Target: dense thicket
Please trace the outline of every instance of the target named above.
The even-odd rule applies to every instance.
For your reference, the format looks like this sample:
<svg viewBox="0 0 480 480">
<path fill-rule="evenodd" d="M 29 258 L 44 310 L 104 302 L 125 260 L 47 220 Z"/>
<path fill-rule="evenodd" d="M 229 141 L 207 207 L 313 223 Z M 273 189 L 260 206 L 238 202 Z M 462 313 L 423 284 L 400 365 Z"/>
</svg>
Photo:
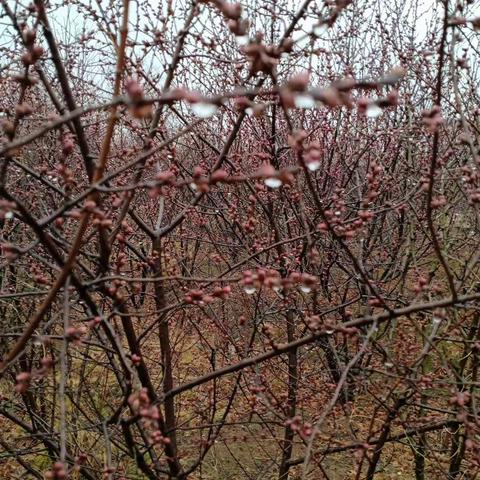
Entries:
<svg viewBox="0 0 480 480">
<path fill-rule="evenodd" d="M 480 2 L 465 0 L 372 2 L 365 0 L 247 0 L 237 3 L 215 0 L 132 1 L 128 0 L 35 0 L 32 4 L 11 0 L 0 0 L 0 359 L 0 474 L 1 478 L 94 479 L 288 479 L 474 479 L 480 466 L 478 368 L 480 351 L 479 148 L 478 37 Z"/>
</svg>

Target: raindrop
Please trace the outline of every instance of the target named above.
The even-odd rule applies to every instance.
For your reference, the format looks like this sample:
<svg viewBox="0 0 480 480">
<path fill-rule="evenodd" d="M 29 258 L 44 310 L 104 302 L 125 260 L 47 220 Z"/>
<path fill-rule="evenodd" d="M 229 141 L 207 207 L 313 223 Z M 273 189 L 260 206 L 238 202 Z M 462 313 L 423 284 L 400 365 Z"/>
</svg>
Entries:
<svg viewBox="0 0 480 480">
<path fill-rule="evenodd" d="M 251 295 L 255 293 L 256 292 L 256 288 L 254 286 L 250 285 L 246 285 L 244 288 L 244 291 L 249 295 Z"/>
<path fill-rule="evenodd" d="M 264 180 L 265 185 L 271 188 L 278 188 L 282 185 L 282 181 L 280 179 L 273 177 L 269 177 Z"/>
<path fill-rule="evenodd" d="M 312 162 L 308 162 L 306 166 L 307 166 L 308 170 L 313 171 L 311 172 L 318 170 L 320 167 L 321 166 L 320 161 L 310 161 Z"/>
<path fill-rule="evenodd" d="M 249 43 L 249 39 L 248 35 L 239 35 L 235 37 L 236 41 L 239 46 L 244 46 L 248 44 Z"/>
<path fill-rule="evenodd" d="M 373 103 L 372 103 L 367 106 L 366 111 L 366 116 L 369 118 L 377 118 L 383 114 L 383 110 L 377 104 Z"/>
<path fill-rule="evenodd" d="M 301 285 L 300 288 L 300 290 L 304 293 L 310 293 L 312 291 L 311 287 L 305 285 Z"/>
<path fill-rule="evenodd" d="M 13 212 L 10 211 L 5 214 L 5 219 L 12 219 L 14 216 Z"/>
<path fill-rule="evenodd" d="M 210 103 L 204 102 L 199 102 L 191 105 L 192 110 L 195 115 L 201 118 L 209 118 L 215 115 L 218 109 L 219 108 L 215 105 Z"/>
<path fill-rule="evenodd" d="M 296 108 L 305 109 L 311 109 L 315 107 L 315 102 L 314 98 L 310 95 L 306 94 L 297 94 L 294 98 L 294 104 Z"/>
</svg>

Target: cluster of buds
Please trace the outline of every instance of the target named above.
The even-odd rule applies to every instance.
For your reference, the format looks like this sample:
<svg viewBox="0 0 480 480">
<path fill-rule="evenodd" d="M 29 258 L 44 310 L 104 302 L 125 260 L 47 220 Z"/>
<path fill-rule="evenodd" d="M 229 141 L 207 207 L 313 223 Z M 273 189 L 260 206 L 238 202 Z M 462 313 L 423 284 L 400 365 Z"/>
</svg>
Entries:
<svg viewBox="0 0 480 480">
<path fill-rule="evenodd" d="M 133 365 L 136 366 L 140 365 L 142 360 L 141 356 L 140 356 L 136 354 L 132 354 L 131 356 L 131 360 Z"/>
<path fill-rule="evenodd" d="M 85 464 L 88 458 L 86 453 L 80 452 L 74 459 L 75 464 L 75 468 L 78 470 L 81 466 Z"/>
<path fill-rule="evenodd" d="M 311 331 L 317 331 L 321 328 L 322 324 L 320 317 L 317 315 L 312 315 L 306 318 L 306 323 L 308 327 Z"/>
<path fill-rule="evenodd" d="M 447 319 L 447 315 L 446 310 L 439 308 L 441 309 L 435 309 L 433 313 L 432 323 L 434 323 L 438 324 Z M 439 292 L 435 292 L 433 293 L 437 293 Z"/>
<path fill-rule="evenodd" d="M 32 374 L 29 372 L 24 371 L 16 375 L 16 382 L 15 389 L 16 393 L 23 393 L 27 391 L 31 383 L 32 379 Z"/>
<path fill-rule="evenodd" d="M 146 389 L 143 388 L 137 392 L 132 393 L 128 398 L 128 402 L 130 406 L 134 412 L 140 412 L 141 409 L 148 408 L 151 404 L 151 402 Z"/>
<path fill-rule="evenodd" d="M 123 249 L 123 244 L 120 248 L 120 250 L 117 255 L 115 263 L 116 266 L 116 270 L 117 274 L 121 274 L 121 269 L 127 264 L 128 260 L 128 256 Z"/>
<path fill-rule="evenodd" d="M 391 90 L 386 97 L 378 98 L 373 100 L 366 98 L 361 98 L 357 101 L 357 105 L 358 111 L 361 115 L 364 115 L 369 118 L 376 118 L 382 115 L 385 108 L 396 106 L 398 103 L 398 92 L 395 90 Z"/>
<path fill-rule="evenodd" d="M 37 371 L 35 375 L 41 378 L 45 376 L 52 368 L 54 364 L 54 359 L 50 356 L 46 356 L 41 359 L 40 363 L 40 367 Z"/>
<path fill-rule="evenodd" d="M 252 385 L 249 386 L 249 390 L 251 394 L 247 396 L 250 407 L 254 410 L 255 410 L 259 402 L 261 396 L 266 389 L 267 388 L 259 383 L 256 384 Z"/>
<path fill-rule="evenodd" d="M 227 21 L 227 25 L 231 33 L 235 35 L 239 40 L 242 39 L 244 44 L 248 39 L 247 35 L 249 24 L 247 20 L 241 18 L 242 12 L 242 8 L 241 4 L 237 3 L 230 3 L 220 0 L 210 0 L 221 12 Z"/>
<path fill-rule="evenodd" d="M 212 293 L 212 297 L 224 299 L 228 297 L 232 290 L 230 286 L 228 284 L 227 286 L 221 287 L 215 287 Z"/>
<path fill-rule="evenodd" d="M 471 394 L 467 391 L 460 391 L 462 392 L 458 392 L 449 399 L 449 404 L 455 406 L 462 408 L 469 404 L 471 400 Z"/>
<path fill-rule="evenodd" d="M 429 176 L 425 175 L 421 177 L 420 176 L 419 182 L 420 188 L 424 191 L 428 191 L 430 182 Z"/>
<path fill-rule="evenodd" d="M 368 453 L 374 449 L 374 445 L 365 442 L 353 451 L 354 460 L 357 464 L 361 464 L 364 459 L 367 455 Z"/>
<path fill-rule="evenodd" d="M 432 375 L 428 374 L 425 374 L 420 377 L 417 386 L 422 390 L 432 389 L 434 383 Z"/>
<path fill-rule="evenodd" d="M 61 140 L 62 153 L 64 157 L 66 157 L 72 154 L 74 150 L 75 144 L 71 135 L 65 135 Z"/>
<path fill-rule="evenodd" d="M 264 392 L 266 390 L 265 386 L 258 384 L 257 384 L 249 386 L 250 393 L 251 392 L 257 395 Z"/>
<path fill-rule="evenodd" d="M 32 372 L 33 373 L 24 371 L 19 373 L 16 377 L 16 381 L 15 390 L 16 393 L 23 393 L 27 391 L 31 384 L 34 379 L 40 379 L 45 377 L 52 368 L 54 364 L 53 358 L 49 356 L 46 356 L 41 359 L 40 364 L 40 368 Z"/>
<path fill-rule="evenodd" d="M 350 110 L 355 106 L 350 94 L 350 90 L 355 86 L 355 81 L 348 79 L 346 79 L 333 84 L 325 88 L 315 88 L 310 91 L 312 98 L 317 101 L 330 108 L 334 108 L 345 107 Z"/>
<path fill-rule="evenodd" d="M 242 6 L 238 3 L 230 3 L 223 0 L 202 0 L 202 2 L 207 3 L 212 3 L 220 10 L 227 21 L 228 28 L 237 38 L 242 37 L 240 38 L 246 37 L 248 29 L 248 21 L 242 19 Z"/>
<path fill-rule="evenodd" d="M 236 3 L 232 3 L 222 2 L 220 8 L 225 17 L 228 19 L 227 25 L 231 33 L 234 34 L 240 43 L 246 43 L 248 39 L 248 34 L 249 22 L 245 19 L 241 19 L 242 9 L 240 4 Z"/>
<path fill-rule="evenodd" d="M 251 395 L 247 395 L 247 400 L 249 405 L 252 410 L 252 411 L 256 411 L 257 403 L 258 405 L 259 398 L 258 396 L 254 394 L 249 394 Z"/>
<path fill-rule="evenodd" d="M 243 273 L 243 277 L 241 282 L 247 294 L 253 294 L 263 286 L 264 288 L 272 289 L 277 292 L 282 289 L 287 289 L 295 285 L 304 293 L 309 293 L 314 289 L 317 283 L 317 278 L 314 276 L 306 273 L 292 272 L 288 277 L 282 278 L 277 270 L 266 270 L 261 268 L 254 272 L 248 270 Z"/>
<path fill-rule="evenodd" d="M 418 293 L 420 293 L 424 291 L 428 288 L 428 282 L 429 284 L 428 278 L 422 275 L 418 275 L 416 283 L 415 283 L 412 288 L 413 292 Z"/>
<path fill-rule="evenodd" d="M 255 227 L 257 222 L 256 218 L 252 215 L 249 215 L 245 222 L 242 223 L 242 226 L 246 233 L 252 233 L 255 231 Z"/>
<path fill-rule="evenodd" d="M 140 416 L 147 421 L 151 421 L 156 422 L 160 419 L 160 411 L 159 411 L 157 406 L 155 405 L 150 405 L 147 407 L 141 408 L 139 412 Z"/>
<path fill-rule="evenodd" d="M 111 227 L 113 225 L 113 221 L 109 218 L 106 213 L 99 208 L 94 200 L 86 200 L 83 206 L 82 211 L 75 210 L 70 213 L 70 217 L 78 219 L 81 218 L 82 212 L 88 213 L 93 215 L 92 225 L 99 226 L 105 228 Z"/>
<path fill-rule="evenodd" d="M 60 462 L 55 462 L 51 470 L 45 472 L 44 477 L 47 480 L 63 480 L 68 478 L 68 471 L 67 467 L 64 463 Z"/>
<path fill-rule="evenodd" d="M 124 280 L 116 278 L 112 280 L 111 284 L 109 285 L 107 289 L 107 293 L 114 299 L 119 302 L 122 302 L 124 297 L 123 296 L 120 290 L 122 287 L 126 286 L 127 282 Z"/>
<path fill-rule="evenodd" d="M 297 433 L 304 439 L 308 439 L 312 435 L 313 429 L 312 424 L 308 422 L 303 423 L 301 418 L 298 414 L 292 418 L 285 421 L 285 426 L 289 427 L 292 431 Z"/>
<path fill-rule="evenodd" d="M 249 205 L 247 209 L 247 219 L 242 223 L 242 227 L 244 228 L 247 233 L 252 233 L 255 231 L 255 227 L 258 221 L 255 215 L 255 211 L 257 199 L 254 195 L 249 195 L 248 199 L 249 201 Z"/>
<path fill-rule="evenodd" d="M 309 109 L 314 108 L 316 104 L 316 100 L 313 95 L 309 92 L 307 90 L 309 83 L 309 73 L 301 73 L 292 77 L 282 88 L 280 92 L 282 103 L 285 108 L 292 108 Z"/>
<path fill-rule="evenodd" d="M 289 92 L 300 93 L 305 92 L 309 86 L 310 76 L 308 72 L 302 72 L 292 76 L 286 83 L 284 89 Z"/>
<path fill-rule="evenodd" d="M 152 105 L 150 102 L 146 102 L 144 96 L 144 91 L 142 87 L 138 81 L 132 78 L 127 78 L 125 81 L 125 90 L 131 102 L 130 110 L 132 114 L 135 118 L 141 118 L 150 117 L 152 113 Z"/>
<path fill-rule="evenodd" d="M 69 186 L 74 186 L 76 183 L 73 171 L 67 166 L 66 161 L 67 157 L 71 155 L 74 151 L 75 147 L 75 143 L 73 137 L 70 135 L 64 135 L 60 140 L 62 154 L 58 163 L 53 170 L 47 172 L 49 176 L 53 179 L 61 178 L 64 185 Z"/>
<path fill-rule="evenodd" d="M 219 286 L 214 288 L 213 292 L 211 294 L 207 294 L 200 289 L 195 289 L 189 290 L 184 297 L 186 304 L 203 305 L 213 302 L 215 298 L 219 298 L 224 299 L 228 297 L 231 293 L 232 289 L 229 285 L 223 287 Z"/>
<path fill-rule="evenodd" d="M 359 333 L 359 329 L 355 327 L 347 327 L 340 325 L 334 330 L 339 333 L 343 334 L 346 338 L 351 337 L 349 338 L 356 337 Z"/>
<path fill-rule="evenodd" d="M 346 337 L 354 337 L 358 335 L 359 331 L 356 327 L 347 327 L 341 324 L 335 325 L 332 320 L 326 319 L 328 320 L 322 321 L 318 315 L 313 315 L 306 318 L 306 322 L 307 326 L 312 332 L 317 333 L 321 330 L 326 333 L 330 335 L 336 332 L 343 334 Z"/>
<path fill-rule="evenodd" d="M 59 164 L 51 171 L 47 173 L 53 177 L 61 177 L 65 185 L 75 185 L 75 180 L 73 171 L 65 164 L 67 157 L 71 155 L 74 151 L 75 147 L 74 138 L 70 135 L 64 135 L 60 141 L 61 145 L 62 153 Z"/>
<path fill-rule="evenodd" d="M 300 290 L 304 293 L 309 293 L 316 287 L 317 281 L 317 277 L 311 274 L 294 272 L 289 275 L 287 279 L 291 284 L 296 284 Z"/>
<path fill-rule="evenodd" d="M 3 243 L 1 244 L 0 245 L 0 249 L 3 259 L 4 257 L 8 263 L 12 262 L 16 260 L 18 256 L 19 252 L 18 248 L 14 245 L 10 243 Z"/>
<path fill-rule="evenodd" d="M 275 270 L 266 270 L 261 268 L 254 272 L 248 270 L 243 273 L 243 277 L 241 282 L 247 294 L 253 294 L 263 286 L 274 290 L 279 291 L 282 286 L 283 281 L 280 276 L 279 272 Z"/>
<path fill-rule="evenodd" d="M 278 348 L 278 344 L 276 343 L 274 339 L 275 333 L 273 325 L 267 323 L 262 326 L 262 334 L 267 338 L 269 346 L 274 350 Z"/>
<path fill-rule="evenodd" d="M 332 197 L 334 204 L 333 208 L 325 211 L 325 221 L 317 225 L 317 229 L 322 232 L 332 231 L 339 237 L 347 239 L 353 238 L 356 234 L 362 231 L 365 223 L 371 221 L 374 216 L 373 212 L 368 208 L 371 204 L 380 194 L 380 187 L 381 183 L 380 174 L 383 171 L 381 166 L 377 164 L 372 164 L 369 172 L 366 176 L 368 184 L 368 188 L 367 193 L 362 202 L 361 209 L 358 213 L 358 217 L 352 223 L 347 226 L 342 225 L 342 217 L 345 212 L 345 203 L 337 194 Z"/>
<path fill-rule="evenodd" d="M 65 331 L 65 336 L 67 340 L 68 341 L 73 343 L 77 346 L 81 341 L 82 337 L 86 334 L 88 330 L 87 327 L 82 325 L 82 326 L 75 327 L 77 326 L 72 326 L 68 327 Z"/>
<path fill-rule="evenodd" d="M 429 132 L 433 133 L 437 130 L 444 120 L 442 116 L 440 106 L 436 105 L 430 110 L 424 110 L 421 114 L 423 123 Z"/>
<path fill-rule="evenodd" d="M 151 444 L 156 445 L 166 445 L 171 443 L 171 439 L 167 437 L 162 435 L 162 433 L 158 430 L 156 430 L 152 432 L 150 436 L 150 440 Z"/>
<path fill-rule="evenodd" d="M 257 33 L 254 41 L 246 45 L 242 49 L 243 53 L 250 59 L 250 75 L 255 76 L 256 74 L 261 72 L 269 75 L 273 74 L 278 63 L 280 57 L 283 52 L 283 48 L 271 45 L 265 45 L 263 42 L 263 36 L 261 33 Z"/>
<path fill-rule="evenodd" d="M 163 44 L 165 40 L 165 33 L 159 30 L 155 30 L 153 33 L 153 37 L 154 45 L 163 45 Z"/>
<path fill-rule="evenodd" d="M 302 156 L 304 164 L 310 171 L 315 171 L 319 169 L 321 165 L 322 151 L 320 144 L 316 140 L 307 146 L 304 151 Z"/>
<path fill-rule="evenodd" d="M 120 232 L 116 235 L 116 239 L 119 243 L 123 245 L 126 241 L 128 237 L 134 233 L 134 231 L 131 225 L 125 220 L 122 220 L 120 228 Z"/>
<path fill-rule="evenodd" d="M 22 56 L 22 61 L 25 66 L 33 65 L 40 59 L 44 52 L 44 50 L 40 45 L 35 45 L 36 35 L 36 31 L 31 29 L 26 29 L 24 32 L 24 39 L 27 50 Z"/>
<path fill-rule="evenodd" d="M 292 133 L 292 134 L 288 136 L 288 144 L 291 149 L 295 151 L 302 151 L 305 147 L 304 143 L 306 139 L 307 139 L 309 135 L 308 134 L 305 130 L 297 130 Z"/>
<path fill-rule="evenodd" d="M 112 475 L 115 474 L 116 470 L 116 468 L 111 466 L 108 466 L 103 469 L 103 478 L 106 479 L 112 478 Z"/>
<path fill-rule="evenodd" d="M 15 110 L 16 117 L 20 119 L 30 115 L 34 112 L 32 106 L 26 103 L 21 103 L 16 105 Z"/>
<path fill-rule="evenodd" d="M 237 109 L 241 111 L 245 111 L 245 113 L 254 117 L 259 118 L 264 115 L 265 109 L 265 103 L 257 103 L 244 96 L 234 98 L 234 103 Z"/>
<path fill-rule="evenodd" d="M 154 438 L 159 440 L 158 434 L 154 433 L 158 427 L 158 422 L 160 418 L 160 412 L 158 407 L 152 404 L 146 389 L 143 388 L 137 392 L 131 394 L 128 399 L 128 402 L 134 412 L 138 413 L 145 427 L 154 430 L 152 440 L 153 444 L 158 442 L 153 442 Z"/>
<path fill-rule="evenodd" d="M 309 95 L 312 99 L 300 99 L 303 101 L 308 100 L 307 109 L 315 102 L 320 102 L 330 108 L 346 107 L 348 109 L 352 109 L 356 104 L 360 113 L 372 118 L 380 116 L 383 112 L 383 108 L 397 105 L 398 101 L 398 92 L 393 90 L 385 97 L 372 100 L 360 98 L 356 103 L 352 97 L 351 92 L 354 88 L 368 89 L 377 89 L 384 85 L 391 85 L 395 84 L 404 77 L 405 73 L 404 69 L 400 67 L 396 67 L 382 77 L 374 81 L 358 81 L 348 77 L 339 80 L 324 88 L 315 88 L 310 90 Z"/>
<path fill-rule="evenodd" d="M 474 457 L 472 460 L 472 465 L 477 468 L 479 468 L 480 466 L 480 444 L 476 439 L 476 437 L 472 435 L 473 436 L 468 436 L 470 437 L 465 440 L 465 448 L 469 451 L 473 453 Z"/>
<path fill-rule="evenodd" d="M 13 122 L 11 120 L 7 119 L 3 119 L 0 124 L 4 133 L 6 134 L 10 141 L 11 140 L 12 140 L 14 136 L 15 132 L 15 126 Z"/>
<path fill-rule="evenodd" d="M 346 211 L 345 203 L 343 199 L 341 199 L 339 195 L 335 194 L 332 198 L 332 208 L 324 211 L 325 221 L 318 224 L 317 229 L 321 232 L 327 233 L 330 230 L 338 237 L 346 239 L 350 239 L 354 237 L 357 232 L 361 231 L 364 224 L 364 218 L 360 217 L 348 225 L 344 225 L 343 218 Z"/>
<path fill-rule="evenodd" d="M 371 297 L 367 300 L 367 304 L 372 307 L 380 307 L 384 304 L 383 303 L 380 299 L 380 298 L 375 297 Z"/>
<path fill-rule="evenodd" d="M 381 184 L 381 174 L 383 170 L 382 166 L 376 163 L 372 163 L 369 171 L 366 176 L 368 184 L 367 196 L 363 200 L 363 207 L 365 208 L 378 197 L 380 193 L 379 189 Z"/>
<path fill-rule="evenodd" d="M 225 183 L 230 183 L 230 177 L 227 171 L 226 171 L 222 169 L 217 169 L 211 174 L 210 179 L 210 184 Z"/>
<path fill-rule="evenodd" d="M 211 302 L 214 299 L 209 295 L 205 294 L 202 290 L 198 289 L 192 289 L 185 295 L 184 299 L 187 304 L 202 305 L 204 305 Z"/>
<path fill-rule="evenodd" d="M 255 177 L 263 180 L 264 184 L 268 187 L 273 189 L 278 188 L 285 184 L 291 184 L 294 179 L 292 173 L 286 170 L 281 170 L 277 171 L 271 164 L 267 163 L 260 167 L 255 176 Z"/>
<path fill-rule="evenodd" d="M 94 316 L 88 323 L 88 327 L 91 328 L 95 328 L 100 325 L 101 321 L 102 323 L 102 318 L 99 316 Z"/>
<path fill-rule="evenodd" d="M 480 203 L 480 188 L 478 188 L 478 177 L 479 179 L 478 171 L 476 167 L 471 167 L 466 165 L 461 167 L 462 176 L 462 180 L 466 188 L 468 195 L 468 200 L 470 205 Z"/>
<path fill-rule="evenodd" d="M 201 167 L 197 166 L 193 168 L 192 183 L 191 181 L 190 186 L 193 190 L 205 193 L 209 192 L 209 182 L 207 177 L 205 176 L 204 171 Z"/>
<path fill-rule="evenodd" d="M 433 209 L 437 209 L 442 207 L 446 205 L 447 204 L 447 200 L 445 196 L 441 195 L 433 198 L 432 197 L 431 204 L 431 208 Z"/>
<path fill-rule="evenodd" d="M 45 276 L 44 270 L 37 265 L 33 265 L 30 269 L 31 277 L 37 284 L 44 285 L 48 284 L 50 282 L 46 274 Z"/>
<path fill-rule="evenodd" d="M 150 404 L 150 405 L 143 407 L 139 410 L 139 414 L 146 425 L 153 426 L 157 424 L 160 417 L 160 413 L 159 408 L 155 405 Z"/>
</svg>

